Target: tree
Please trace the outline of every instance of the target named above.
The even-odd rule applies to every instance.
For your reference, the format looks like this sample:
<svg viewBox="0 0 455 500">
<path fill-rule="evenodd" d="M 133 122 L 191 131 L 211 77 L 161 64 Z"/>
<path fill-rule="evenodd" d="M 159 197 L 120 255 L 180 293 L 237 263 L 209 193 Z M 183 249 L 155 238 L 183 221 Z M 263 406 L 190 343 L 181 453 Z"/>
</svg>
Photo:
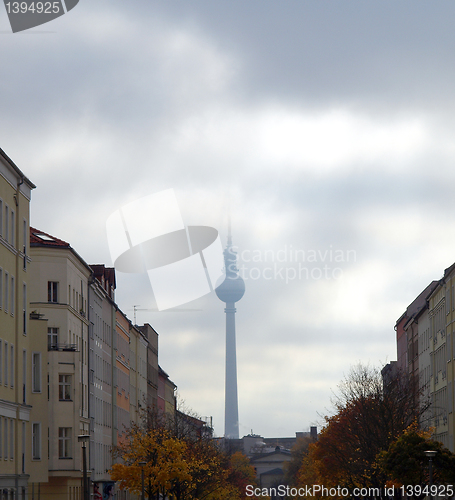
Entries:
<svg viewBox="0 0 455 500">
<path fill-rule="evenodd" d="M 285 475 L 284 479 L 285 483 L 291 486 L 295 486 L 298 473 L 304 459 L 304 458 L 308 453 L 309 444 L 314 440 L 308 437 L 304 437 L 302 438 L 298 438 L 295 444 L 291 450 L 291 461 L 284 463 L 284 471 Z"/>
<path fill-rule="evenodd" d="M 133 493 L 141 493 L 141 462 L 146 462 L 144 469 L 146 495 L 149 499 L 168 498 L 174 500 L 241 500 L 245 498 L 245 484 L 254 484 L 254 469 L 250 466 L 247 458 L 242 454 L 235 454 L 230 457 L 219 448 L 204 425 L 203 421 L 193 415 L 177 411 L 171 416 L 149 410 L 143 414 L 142 425 L 133 425 L 126 433 L 126 437 L 117 448 L 116 453 L 121 462 L 114 465 L 110 471 L 112 479 L 118 482 L 120 488 L 129 490 Z"/>
<path fill-rule="evenodd" d="M 437 452 L 433 460 L 433 480 L 435 484 L 455 484 L 455 455 L 445 448 L 440 443 L 430 439 L 430 433 L 419 430 L 417 424 L 413 423 L 405 432 L 390 445 L 387 451 L 383 451 L 378 455 L 377 464 L 387 477 L 389 485 L 394 485 L 398 487 L 404 485 L 423 485 L 428 484 L 428 459 L 424 451 L 433 450 Z"/>
<path fill-rule="evenodd" d="M 385 479 L 384 472 L 377 467 L 376 460 L 377 454 L 388 448 L 424 410 L 419 407 L 418 401 L 408 379 L 399 375 L 392 377 L 384 387 L 380 370 L 357 364 L 339 386 L 339 390 L 334 400 L 335 415 L 325 417 L 325 425 L 320 434 L 318 441 L 310 446 L 308 458 L 311 462 L 312 480 L 328 486 L 339 486 L 351 489 L 355 487 L 368 487 L 383 488 Z M 300 470 L 298 476 L 301 485 L 303 480 L 309 480 L 307 471 Z M 308 459 L 304 463 L 308 467 Z"/>
<path fill-rule="evenodd" d="M 184 442 L 172 437 L 166 429 L 150 429 L 143 431 L 139 426 L 133 426 L 127 433 L 125 438 L 117 448 L 116 453 L 123 462 L 114 464 L 110 472 L 112 480 L 117 481 L 121 489 L 127 489 L 134 493 L 141 493 L 141 480 L 142 468 L 139 464 L 145 461 L 144 472 L 147 495 L 150 499 L 154 498 L 159 499 L 160 493 L 164 498 L 174 492 L 176 486 L 182 483 L 191 484 L 192 478 L 189 465 L 183 458 L 186 446 Z"/>
<path fill-rule="evenodd" d="M 303 486 L 307 486 L 320 485 L 324 484 L 328 486 L 328 483 L 324 483 L 321 473 L 319 469 L 320 462 L 314 457 L 314 452 L 316 448 L 316 443 L 311 443 L 308 448 L 308 452 L 303 455 L 301 466 L 299 470 L 296 475 L 294 482 L 298 487 Z M 309 497 L 312 498 L 312 495 Z"/>
<path fill-rule="evenodd" d="M 249 459 L 241 452 L 236 452 L 229 457 L 229 465 L 228 482 L 236 488 L 239 500 L 241 500 L 252 497 L 246 495 L 246 487 L 249 485 L 256 486 L 256 476 L 254 468 L 250 463 Z"/>
</svg>

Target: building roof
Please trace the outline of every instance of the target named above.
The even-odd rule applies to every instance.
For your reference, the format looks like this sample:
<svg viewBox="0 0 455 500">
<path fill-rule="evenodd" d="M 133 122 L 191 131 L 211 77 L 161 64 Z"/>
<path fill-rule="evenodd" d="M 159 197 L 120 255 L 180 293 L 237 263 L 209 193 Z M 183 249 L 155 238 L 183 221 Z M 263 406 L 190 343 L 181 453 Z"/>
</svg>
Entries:
<svg viewBox="0 0 455 500">
<path fill-rule="evenodd" d="M 158 375 L 163 381 L 164 379 L 164 383 L 170 385 L 176 389 L 177 387 L 177 385 L 170 379 L 168 374 L 159 366 L 158 367 Z"/>
<path fill-rule="evenodd" d="M 427 307 L 427 301 L 429 297 L 441 281 L 433 280 L 413 301 L 407 308 L 406 310 L 400 317 L 396 322 L 395 329 L 397 329 L 399 323 L 403 320 L 405 320 L 403 326 L 405 326 L 409 319 L 412 319 L 423 310 Z"/>
<path fill-rule="evenodd" d="M 260 474 L 262 476 L 260 477 L 267 475 L 283 475 L 284 473 L 282 468 L 275 468 L 271 470 L 269 470 Z"/>
<path fill-rule="evenodd" d="M 116 286 L 116 281 L 115 268 L 111 267 L 111 268 L 107 267 L 103 264 L 91 264 L 90 266 L 94 273 L 95 278 L 98 279 L 104 288 L 106 283 L 110 284 L 115 290 Z"/>
<path fill-rule="evenodd" d="M 290 450 L 281 449 L 278 445 L 274 451 L 266 453 L 259 453 L 254 455 L 250 460 L 252 463 L 255 462 L 263 461 L 264 458 L 268 458 L 274 455 L 278 455 L 291 456 L 291 454 Z"/>
<path fill-rule="evenodd" d="M 33 189 L 37 187 L 23 174 L 23 173 L 15 164 L 6 154 L 0 147 L 0 156 L 11 167 L 18 177 L 19 177 L 28 185 L 30 189 Z"/>
<path fill-rule="evenodd" d="M 60 239 L 50 235 L 49 234 L 35 228 L 30 227 L 30 246 L 40 246 L 57 247 L 70 248 L 70 244 Z"/>
<path fill-rule="evenodd" d="M 33 227 L 30 226 L 30 247 L 40 247 L 55 248 L 66 249 L 70 250 L 73 254 L 89 271 L 91 273 L 93 272 L 91 268 L 79 254 L 71 247 L 69 243 Z"/>
<path fill-rule="evenodd" d="M 453 263 L 453 264 L 446 269 L 445 268 L 444 275 L 444 279 L 446 279 L 452 272 L 455 268 L 455 263 Z"/>
</svg>

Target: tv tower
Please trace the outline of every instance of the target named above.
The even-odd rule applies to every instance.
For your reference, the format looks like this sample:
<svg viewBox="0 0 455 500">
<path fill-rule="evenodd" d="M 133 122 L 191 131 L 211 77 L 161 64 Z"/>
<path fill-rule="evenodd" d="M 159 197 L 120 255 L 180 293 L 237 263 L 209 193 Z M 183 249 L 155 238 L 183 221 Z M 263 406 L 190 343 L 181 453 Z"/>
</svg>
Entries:
<svg viewBox="0 0 455 500">
<path fill-rule="evenodd" d="M 224 255 L 226 276 L 222 284 L 216 288 L 216 293 L 219 299 L 226 303 L 225 314 L 226 312 L 226 356 L 225 389 L 225 438 L 238 439 L 239 435 L 238 400 L 237 385 L 236 350 L 235 319 L 235 303 L 239 301 L 243 296 L 245 291 L 245 285 L 244 281 L 238 273 L 237 262 L 237 253 L 233 250 L 232 243 L 230 223 L 229 221 L 227 245 L 224 251 Z"/>
</svg>

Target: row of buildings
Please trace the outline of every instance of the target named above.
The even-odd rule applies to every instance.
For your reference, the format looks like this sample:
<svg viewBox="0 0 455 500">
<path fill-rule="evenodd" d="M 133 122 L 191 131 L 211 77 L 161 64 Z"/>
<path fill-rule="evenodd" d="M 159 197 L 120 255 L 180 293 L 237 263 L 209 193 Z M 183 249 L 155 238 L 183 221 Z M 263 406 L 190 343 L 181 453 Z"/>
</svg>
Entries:
<svg viewBox="0 0 455 500">
<path fill-rule="evenodd" d="M 383 371 L 383 375 L 388 371 L 398 371 L 408 374 L 415 383 L 416 393 L 422 409 L 426 408 L 421 417 L 421 427 L 434 429 L 433 437 L 451 451 L 455 452 L 455 345 L 455 264 L 444 270 L 442 279 L 432 281 L 412 302 L 396 322 L 397 361 L 390 363 Z"/>
<path fill-rule="evenodd" d="M 92 494 L 96 500 L 107 499 L 113 495 L 115 485 L 111 482 L 108 471 L 112 464 L 112 450 L 132 421 L 139 423 L 143 409 L 148 407 L 164 413 L 175 411 L 175 385 L 158 365 L 158 333 L 149 325 L 137 326 L 132 323 L 115 302 L 116 279 L 114 270 L 101 264 L 90 265 L 66 242 L 30 226 L 30 198 L 34 185 L 4 152 L 0 149 L 0 500 L 53 499 L 81 499 L 82 454 L 78 436 L 89 435 L 89 470 Z M 116 492 L 116 498 L 122 500 L 123 492 Z"/>
</svg>

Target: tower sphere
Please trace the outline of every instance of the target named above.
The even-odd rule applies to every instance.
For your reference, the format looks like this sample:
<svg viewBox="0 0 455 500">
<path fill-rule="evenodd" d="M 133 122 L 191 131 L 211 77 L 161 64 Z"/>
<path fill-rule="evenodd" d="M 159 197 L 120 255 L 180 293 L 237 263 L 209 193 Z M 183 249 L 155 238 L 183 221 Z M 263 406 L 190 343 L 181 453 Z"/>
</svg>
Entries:
<svg viewBox="0 0 455 500">
<path fill-rule="evenodd" d="M 245 292 L 245 285 L 244 281 L 242 277 L 238 275 L 232 276 L 227 275 L 225 279 L 215 290 L 217 295 L 220 300 L 226 303 L 234 303 L 240 300 L 243 296 Z"/>
</svg>

